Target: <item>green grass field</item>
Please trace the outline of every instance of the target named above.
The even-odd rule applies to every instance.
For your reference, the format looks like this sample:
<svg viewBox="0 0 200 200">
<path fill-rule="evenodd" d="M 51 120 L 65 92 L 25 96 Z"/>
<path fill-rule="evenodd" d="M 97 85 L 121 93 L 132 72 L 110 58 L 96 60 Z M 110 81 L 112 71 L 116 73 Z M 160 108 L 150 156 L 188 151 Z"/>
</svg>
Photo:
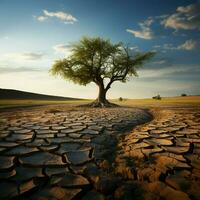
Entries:
<svg viewBox="0 0 200 200">
<path fill-rule="evenodd" d="M 162 99 L 160 100 L 156 100 L 151 98 L 145 99 L 128 99 L 120 102 L 119 100 L 114 100 L 112 101 L 121 105 L 134 106 L 153 106 L 172 105 L 200 105 L 200 96 L 187 96 L 185 97 L 162 97 Z"/>
<path fill-rule="evenodd" d="M 200 105 L 200 96 L 188 96 L 184 97 L 164 97 L 160 100 L 148 99 L 129 99 L 121 101 L 117 100 L 110 100 L 114 103 L 126 106 L 150 106 L 175 105 Z M 91 102 L 93 100 L 75 100 L 57 101 L 37 100 L 13 100 L 9 99 L 7 100 L 0 100 L 0 108 L 11 107 L 38 105 L 44 105 L 57 104 L 61 104 L 78 105 Z"/>
<path fill-rule="evenodd" d="M 77 105 L 87 103 L 88 103 L 92 100 L 73 100 L 59 101 L 43 100 L 14 100 L 9 99 L 5 100 L 0 100 L 0 108 L 11 107 L 24 106 L 39 105 L 62 104 L 70 104 Z"/>
</svg>

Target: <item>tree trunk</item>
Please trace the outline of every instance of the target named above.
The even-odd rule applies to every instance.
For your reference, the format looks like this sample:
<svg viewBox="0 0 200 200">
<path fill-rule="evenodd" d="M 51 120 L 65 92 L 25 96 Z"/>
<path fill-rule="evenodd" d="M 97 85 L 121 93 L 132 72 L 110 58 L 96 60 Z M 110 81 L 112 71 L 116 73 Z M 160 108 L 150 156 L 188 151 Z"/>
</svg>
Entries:
<svg viewBox="0 0 200 200">
<path fill-rule="evenodd" d="M 108 102 L 106 99 L 106 92 L 107 92 L 105 88 L 103 87 L 105 86 L 99 85 L 99 91 L 98 98 L 95 100 L 99 103 L 104 104 Z"/>
<path fill-rule="evenodd" d="M 118 105 L 111 103 L 106 99 L 106 94 L 108 90 L 109 89 L 105 89 L 103 84 L 99 84 L 98 86 L 99 88 L 99 92 L 98 97 L 95 101 L 90 104 L 91 107 L 114 107 L 118 106 Z"/>
<path fill-rule="evenodd" d="M 93 102 L 85 105 L 83 106 L 90 107 L 102 107 L 100 108 L 107 107 L 116 107 L 119 105 L 112 103 L 110 103 L 106 98 L 106 94 L 109 88 L 104 88 L 104 84 L 102 83 L 98 83 L 100 84 L 97 84 L 99 88 L 99 93 L 97 99 Z"/>
</svg>

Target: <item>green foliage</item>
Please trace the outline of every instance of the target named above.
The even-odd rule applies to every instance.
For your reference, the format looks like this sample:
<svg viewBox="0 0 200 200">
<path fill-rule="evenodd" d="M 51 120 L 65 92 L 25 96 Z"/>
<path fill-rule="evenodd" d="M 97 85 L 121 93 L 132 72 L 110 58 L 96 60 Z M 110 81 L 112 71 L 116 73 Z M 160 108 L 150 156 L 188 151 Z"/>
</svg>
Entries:
<svg viewBox="0 0 200 200">
<path fill-rule="evenodd" d="M 103 39 L 98 37 L 96 38 L 83 37 L 78 43 L 72 44 L 70 48 L 72 55 L 62 60 L 55 61 L 55 62 L 50 71 L 54 75 L 59 75 L 66 80 L 70 80 L 77 84 L 86 85 L 92 81 L 98 85 L 103 83 L 104 79 L 108 79 L 108 84 L 106 89 L 109 89 L 111 84 L 116 81 L 126 82 L 130 76 L 137 76 L 137 69 L 143 65 L 145 61 L 149 60 L 154 54 L 153 52 L 141 53 L 133 54 L 128 47 L 124 47 L 122 43 L 113 44 L 108 40 Z"/>
<path fill-rule="evenodd" d="M 159 94 L 156 96 L 152 97 L 152 99 L 161 100 L 161 96 Z"/>
<path fill-rule="evenodd" d="M 180 95 L 183 97 L 188 95 L 184 93 Z"/>
<path fill-rule="evenodd" d="M 123 101 L 123 98 L 121 97 L 119 97 L 119 101 Z"/>
<path fill-rule="evenodd" d="M 82 84 L 80 85 L 85 85 L 91 82 L 92 80 L 92 71 L 87 67 L 81 67 L 81 65 L 77 65 L 78 62 L 77 62 L 72 59 L 71 60 L 63 59 L 64 60 L 59 60 L 55 61 L 55 62 L 52 68 L 51 69 L 51 73 L 54 75 L 60 75 L 62 78 L 70 80 L 74 82 L 75 83 Z"/>
</svg>

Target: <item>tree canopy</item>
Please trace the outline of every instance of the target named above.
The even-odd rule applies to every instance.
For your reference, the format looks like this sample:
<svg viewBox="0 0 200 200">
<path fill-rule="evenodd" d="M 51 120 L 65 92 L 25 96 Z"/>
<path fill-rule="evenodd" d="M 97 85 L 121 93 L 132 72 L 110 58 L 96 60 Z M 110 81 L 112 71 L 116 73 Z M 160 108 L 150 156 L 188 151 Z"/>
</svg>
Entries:
<svg viewBox="0 0 200 200">
<path fill-rule="evenodd" d="M 61 60 L 57 60 L 54 64 L 51 69 L 51 73 L 54 75 L 60 75 L 62 78 L 73 81 L 75 83 L 82 85 L 86 85 L 91 82 L 95 83 L 99 86 L 99 90 L 104 91 L 105 95 L 113 82 L 118 81 L 125 82 L 132 76 L 137 76 L 137 69 L 143 65 L 145 61 L 149 60 L 154 54 L 153 52 L 139 53 L 135 53 L 127 46 L 125 46 L 121 43 L 114 44 L 109 40 L 103 39 L 99 37 L 95 38 L 83 37 L 79 42 L 75 43 L 70 46 L 71 55 L 68 57 Z"/>
</svg>

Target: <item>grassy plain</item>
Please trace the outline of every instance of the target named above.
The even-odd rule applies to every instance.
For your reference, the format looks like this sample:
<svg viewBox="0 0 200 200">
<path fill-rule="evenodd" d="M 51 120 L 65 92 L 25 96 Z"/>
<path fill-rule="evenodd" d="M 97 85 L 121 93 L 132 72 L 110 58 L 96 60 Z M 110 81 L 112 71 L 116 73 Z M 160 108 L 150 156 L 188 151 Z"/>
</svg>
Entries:
<svg viewBox="0 0 200 200">
<path fill-rule="evenodd" d="M 187 96 L 183 97 L 162 97 L 162 99 L 160 100 L 153 99 L 149 98 L 145 99 L 126 99 L 120 102 L 119 100 L 113 100 L 114 103 L 117 103 L 121 105 L 132 106 L 166 106 L 181 105 L 179 106 L 188 105 L 193 106 L 200 105 L 200 96 Z"/>
<path fill-rule="evenodd" d="M 188 96 L 184 97 L 164 97 L 160 100 L 150 99 L 151 98 L 143 99 L 126 99 L 122 101 L 116 100 L 117 99 L 111 100 L 114 103 L 125 106 L 163 106 L 184 105 L 196 106 L 199 105 L 200 107 L 200 96 Z M 92 101 L 93 100 L 69 100 L 61 101 L 41 100 L 20 100 L 9 99 L 5 100 L 0 100 L 0 108 L 9 107 L 27 106 L 40 105 L 65 104 L 74 105 L 78 105 L 88 103 Z"/>
<path fill-rule="evenodd" d="M 59 101 L 45 100 L 20 100 L 10 99 L 6 99 L 4 100 L 0 100 L 0 108 L 10 107 L 27 106 L 40 105 L 44 105 L 61 104 L 70 104 L 77 105 L 91 102 L 91 100 L 69 100 L 61 101 L 63 100 Z"/>
</svg>

